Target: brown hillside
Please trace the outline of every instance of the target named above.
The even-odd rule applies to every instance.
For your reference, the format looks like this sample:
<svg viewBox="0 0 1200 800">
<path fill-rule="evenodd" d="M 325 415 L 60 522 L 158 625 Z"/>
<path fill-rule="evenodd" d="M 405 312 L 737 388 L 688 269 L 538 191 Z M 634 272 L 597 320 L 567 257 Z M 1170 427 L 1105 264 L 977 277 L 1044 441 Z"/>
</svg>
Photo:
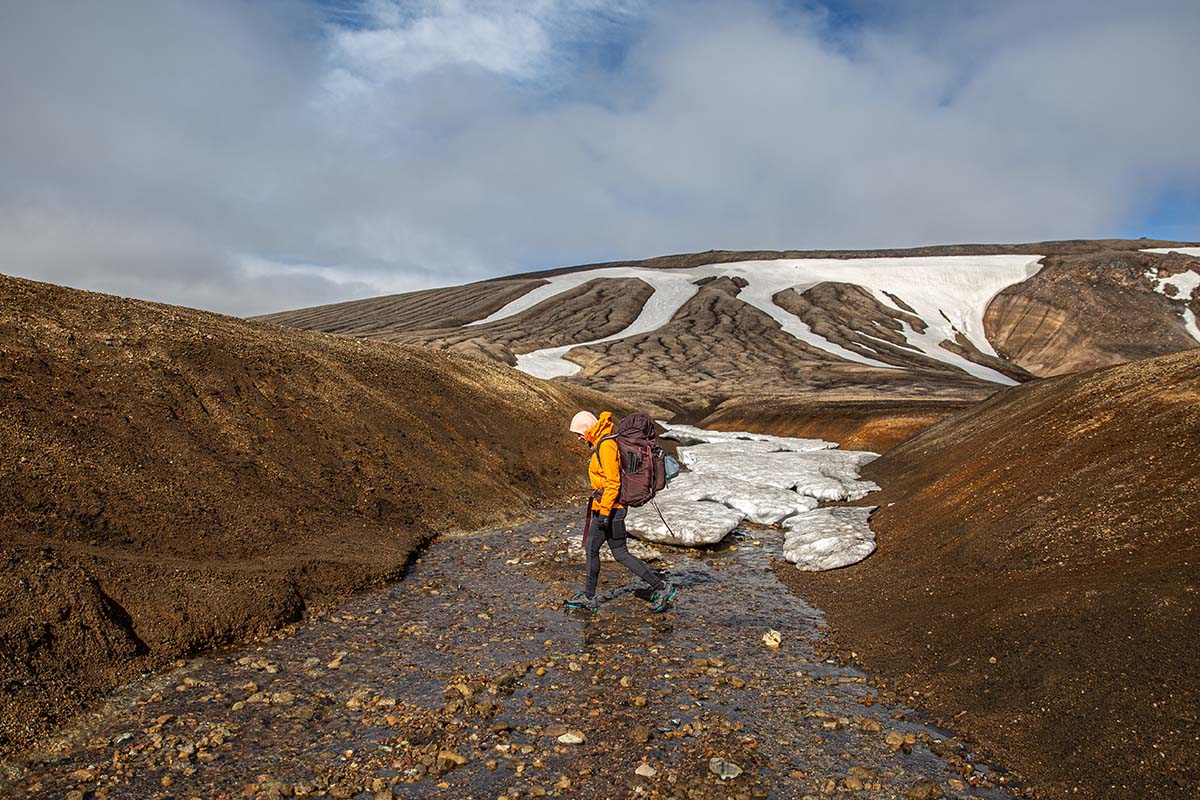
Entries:
<svg viewBox="0 0 1200 800">
<path fill-rule="evenodd" d="M 1093 368 L 1193 347 L 1181 314 L 1188 308 L 1200 315 L 1200 299 L 1160 295 L 1144 273 L 1151 268 L 1171 271 L 1197 261 L 1180 256 L 1139 253 L 1140 249 L 1178 244 L 1151 240 L 1079 240 L 1005 245 L 976 244 L 865 251 L 713 251 L 555 269 L 459 286 L 278 313 L 259 318 L 289 326 L 370 338 L 418 342 L 516 365 L 518 355 L 549 347 L 586 343 L 622 331 L 637 317 L 653 290 L 640 279 L 601 278 L 556 295 L 521 313 L 484 325 L 470 325 L 561 273 L 617 267 L 669 270 L 740 261 L 791 258 L 849 258 L 1018 254 L 1045 254 L 1042 272 L 1003 291 L 983 310 L 987 336 L 1000 357 L 976 349 L 965 339 L 941 342 L 943 348 L 1017 380 Z M 663 326 L 645 334 L 572 349 L 566 357 L 583 369 L 559 381 L 612 392 L 698 419 L 727 402 L 768 395 L 802 405 L 815 395 L 854 395 L 890 403 L 903 398 L 967 401 L 988 397 L 998 387 L 913 347 L 906 330 L 925 332 L 933 322 L 884 304 L 861 286 L 831 281 L 779 291 L 772 300 L 830 342 L 891 367 L 868 366 L 809 345 L 784 331 L 776 320 L 738 299 L 744 278 L 710 276 L 697 281 L 703 288 Z"/>
<path fill-rule="evenodd" d="M 580 388 L 541 382 L 496 364 L 425 348 L 300 332 L 181 308 L 116 298 L 0 276 L 0 586 L 0 751 L 19 747 L 125 677 L 190 651 L 258 634 L 300 615 L 308 606 L 399 574 L 416 547 L 433 532 L 504 524 L 577 488 L 580 457 L 568 437 L 556 438 L 578 406 L 600 407 L 604 398 Z"/>
<path fill-rule="evenodd" d="M 1046 798 L 1192 798 L 1200 779 L 1200 466 L 1200 348 L 1181 353 L 1013 388 L 893 449 L 863 472 L 885 488 L 863 501 L 881 507 L 871 520 L 880 544 L 875 555 L 854 568 L 816 575 L 780 569 L 789 584 L 829 611 L 837 642 L 858 652 L 868 667 L 892 677 L 901 689 L 920 693 L 919 702 L 978 739 L 1032 781 Z"/>
</svg>

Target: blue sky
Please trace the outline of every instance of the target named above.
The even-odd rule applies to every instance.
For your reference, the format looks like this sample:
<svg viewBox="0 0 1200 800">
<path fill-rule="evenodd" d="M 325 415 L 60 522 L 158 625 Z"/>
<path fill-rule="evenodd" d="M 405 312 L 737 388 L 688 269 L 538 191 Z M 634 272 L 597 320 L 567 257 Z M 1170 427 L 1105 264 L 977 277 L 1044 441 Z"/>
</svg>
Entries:
<svg viewBox="0 0 1200 800">
<path fill-rule="evenodd" d="M 1193 77 L 1200 72 L 1200 5 L 1172 0 L 1134 4 L 1104 0 L 1005 3 L 739 0 L 684 2 L 629 0 L 306 0 L 178 2 L 115 0 L 102 4 L 33 3 L 0 6 L 0 99 L 7 112 L 0 148 L 0 270 L 42 280 L 242 314 L 450 284 L 541 267 L 717 248 L 848 248 L 1116 236 L 1197 239 L 1200 207 L 1200 100 Z"/>
</svg>

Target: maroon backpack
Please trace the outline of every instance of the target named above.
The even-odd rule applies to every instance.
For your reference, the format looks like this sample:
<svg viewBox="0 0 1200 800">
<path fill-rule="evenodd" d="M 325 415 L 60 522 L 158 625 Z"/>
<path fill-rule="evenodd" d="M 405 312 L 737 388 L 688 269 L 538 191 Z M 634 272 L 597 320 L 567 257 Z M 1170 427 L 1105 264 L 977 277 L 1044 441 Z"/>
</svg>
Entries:
<svg viewBox="0 0 1200 800">
<path fill-rule="evenodd" d="M 610 439 L 616 443 L 620 457 L 621 484 L 617 502 L 628 507 L 639 507 L 652 500 L 657 492 L 664 488 L 667 482 L 667 471 L 663 449 L 659 446 L 652 417 L 645 413 L 635 413 L 623 418 L 616 427 L 615 432 L 598 440 L 596 444 L 597 453 L 601 442 Z"/>
</svg>

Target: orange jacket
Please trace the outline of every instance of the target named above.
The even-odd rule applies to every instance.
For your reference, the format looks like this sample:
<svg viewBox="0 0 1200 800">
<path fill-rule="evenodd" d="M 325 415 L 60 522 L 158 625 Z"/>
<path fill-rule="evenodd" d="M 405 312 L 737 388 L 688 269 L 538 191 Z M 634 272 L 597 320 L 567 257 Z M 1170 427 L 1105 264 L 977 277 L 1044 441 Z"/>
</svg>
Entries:
<svg viewBox="0 0 1200 800">
<path fill-rule="evenodd" d="M 596 449 L 596 443 L 602 438 L 611 434 L 615 428 L 611 412 L 607 411 L 601 413 L 596 424 L 583 435 L 595 451 L 589 462 L 588 471 L 592 489 L 603 492 L 599 499 L 592 499 L 592 509 L 602 515 L 609 515 L 614 508 L 625 507 L 616 502 L 620 487 L 620 459 L 619 450 L 614 440 L 606 440 Z"/>
</svg>

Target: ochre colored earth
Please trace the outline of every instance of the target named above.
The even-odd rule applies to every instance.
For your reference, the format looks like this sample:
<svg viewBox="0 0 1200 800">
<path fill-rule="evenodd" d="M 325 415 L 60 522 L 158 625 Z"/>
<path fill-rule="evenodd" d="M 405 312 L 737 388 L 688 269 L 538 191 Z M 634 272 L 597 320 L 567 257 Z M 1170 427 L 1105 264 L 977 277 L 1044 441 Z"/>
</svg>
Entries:
<svg viewBox="0 0 1200 800">
<path fill-rule="evenodd" d="M 1012 388 L 894 448 L 863 471 L 884 489 L 860 502 L 880 507 L 871 520 L 879 542 L 876 553 L 855 567 L 815 575 L 781 565 L 779 573 L 790 587 L 827 611 L 837 643 L 922 706 L 979 741 L 1049 798 L 1193 798 L 1200 781 L 1200 476 L 1200 348 L 1185 352 Z"/>
</svg>

